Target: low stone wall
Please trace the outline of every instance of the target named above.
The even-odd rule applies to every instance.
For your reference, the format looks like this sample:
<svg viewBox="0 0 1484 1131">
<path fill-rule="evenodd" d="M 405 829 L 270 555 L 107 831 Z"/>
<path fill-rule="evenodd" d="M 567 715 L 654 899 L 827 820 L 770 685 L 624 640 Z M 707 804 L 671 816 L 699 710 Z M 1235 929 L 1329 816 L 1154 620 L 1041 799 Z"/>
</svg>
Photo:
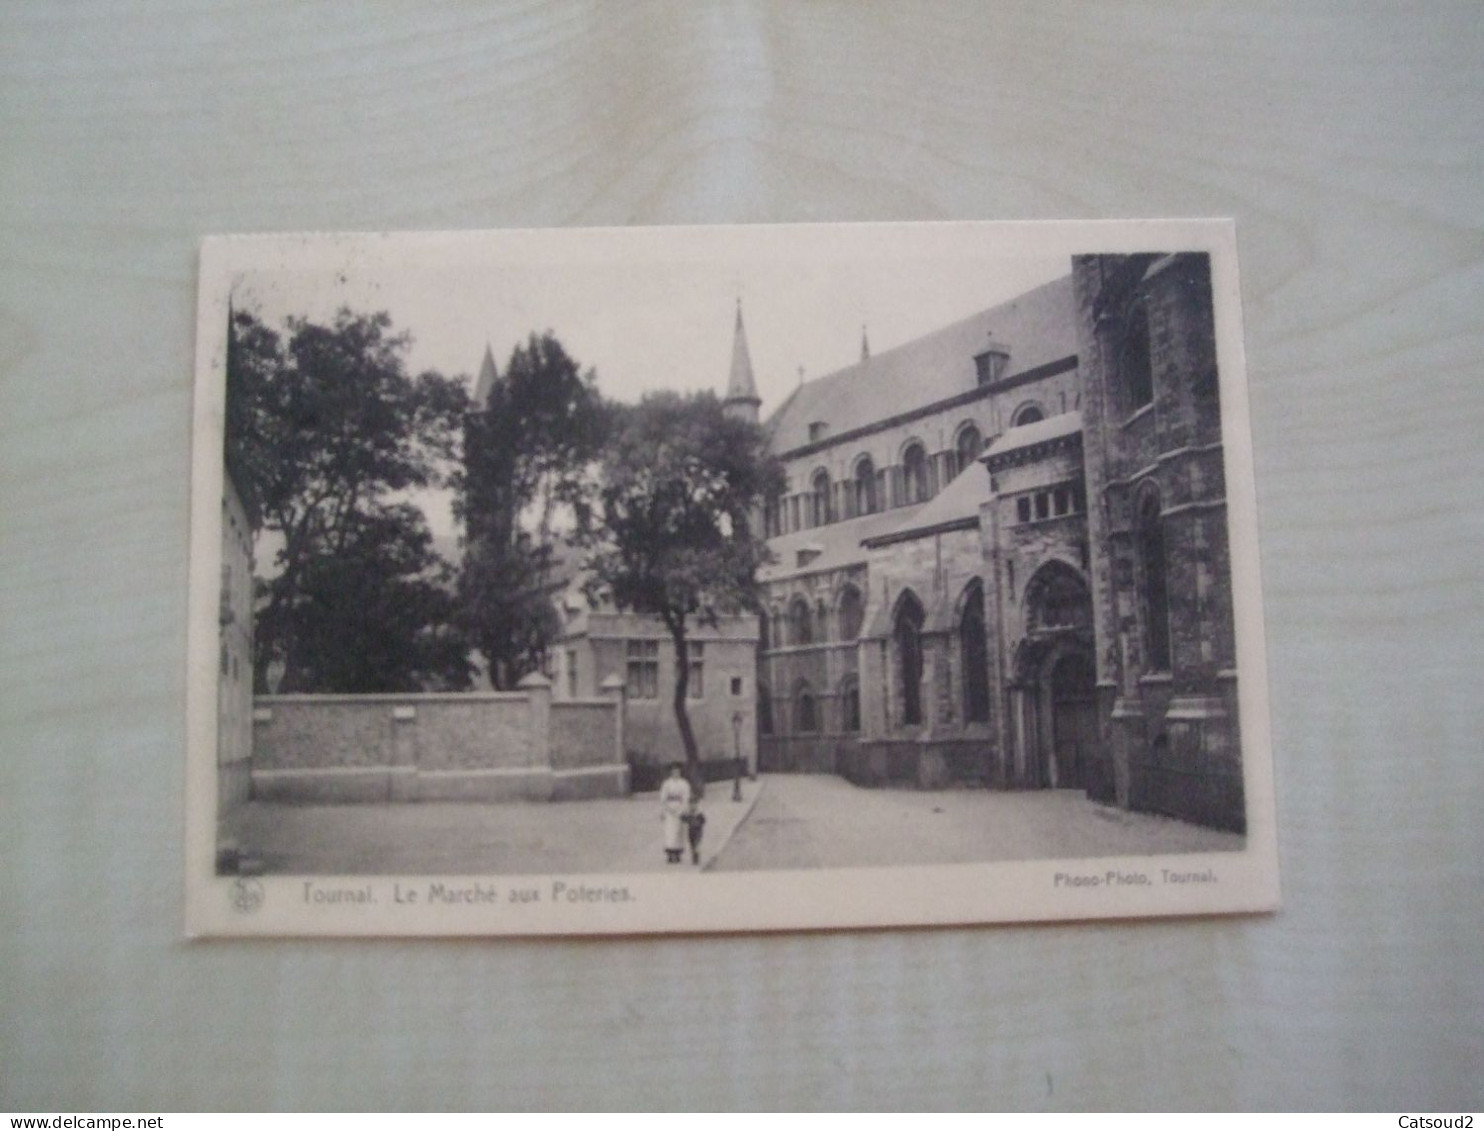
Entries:
<svg viewBox="0 0 1484 1131">
<path fill-rule="evenodd" d="M 622 754 L 621 729 L 617 724 L 618 706 L 614 700 L 569 700 L 551 704 L 549 749 L 553 776 L 553 800 L 571 800 L 624 795 L 629 791 L 629 769 Z"/>
<path fill-rule="evenodd" d="M 549 683 L 534 676 L 513 693 L 258 696 L 253 711 L 252 797 L 260 801 L 331 803 L 436 800 L 475 801 L 538 800 L 624 795 L 628 787 L 627 768 L 622 759 L 620 704 L 615 699 L 552 705 Z"/>
</svg>

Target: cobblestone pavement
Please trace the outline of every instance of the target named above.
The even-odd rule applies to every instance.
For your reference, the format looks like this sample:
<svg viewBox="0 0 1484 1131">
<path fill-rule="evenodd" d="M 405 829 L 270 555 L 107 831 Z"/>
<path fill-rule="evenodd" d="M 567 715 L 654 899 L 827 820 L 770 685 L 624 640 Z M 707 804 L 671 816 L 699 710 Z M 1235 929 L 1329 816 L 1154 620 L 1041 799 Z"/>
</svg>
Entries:
<svg viewBox="0 0 1484 1131">
<path fill-rule="evenodd" d="M 1071 791 L 1002 792 L 979 790 L 918 791 L 860 788 L 831 775 L 771 775 L 755 808 L 713 865 L 716 870 L 908 865 L 1241 850 L 1245 838 L 1156 816 L 1131 813 L 1090 802 L 1082 793 Z"/>
<path fill-rule="evenodd" d="M 663 860 L 658 793 L 615 799 L 562 802 L 356 804 L 319 806 L 249 803 L 225 820 L 223 832 L 257 868 L 271 874 L 460 875 L 496 874 L 625 873 L 677 869 Z M 707 817 L 700 864 L 706 868 L 759 796 L 760 783 L 743 781 L 744 801 L 732 802 L 732 782 L 708 784 L 702 808 Z"/>
<path fill-rule="evenodd" d="M 710 784 L 703 807 L 708 819 L 700 866 L 718 871 L 924 864 L 1239 850 L 1244 838 L 1163 818 L 1102 807 L 1073 791 L 997 792 L 978 790 L 920 791 L 860 788 L 829 775 L 768 775 L 758 783 L 744 782 L 744 801 L 732 802 L 730 782 Z M 457 875 L 660 872 L 667 869 L 661 848 L 658 796 L 654 793 L 619 799 L 556 803 L 347 805 L 323 806 L 248 804 L 226 821 L 224 831 L 264 871 L 277 874 Z"/>
</svg>

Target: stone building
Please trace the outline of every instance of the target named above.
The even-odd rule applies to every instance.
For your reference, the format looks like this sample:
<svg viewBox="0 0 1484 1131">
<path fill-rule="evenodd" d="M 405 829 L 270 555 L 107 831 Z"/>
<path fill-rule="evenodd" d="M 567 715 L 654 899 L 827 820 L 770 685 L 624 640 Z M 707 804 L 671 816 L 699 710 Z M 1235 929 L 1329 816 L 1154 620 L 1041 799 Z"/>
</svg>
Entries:
<svg viewBox="0 0 1484 1131">
<path fill-rule="evenodd" d="M 1102 800 L 1236 829 L 1243 825 L 1235 703 L 1235 668 L 1209 264 L 1200 254 L 1076 258 L 1068 276 L 874 357 L 864 343 L 857 364 L 799 386 L 765 424 L 787 472 L 787 490 L 766 507 L 764 522 L 776 561 L 765 570 L 757 665 L 759 760 L 763 769 L 837 772 L 860 783 L 1081 789 Z M 757 401 L 739 312 L 727 398 L 731 410 L 756 416 Z"/>
</svg>

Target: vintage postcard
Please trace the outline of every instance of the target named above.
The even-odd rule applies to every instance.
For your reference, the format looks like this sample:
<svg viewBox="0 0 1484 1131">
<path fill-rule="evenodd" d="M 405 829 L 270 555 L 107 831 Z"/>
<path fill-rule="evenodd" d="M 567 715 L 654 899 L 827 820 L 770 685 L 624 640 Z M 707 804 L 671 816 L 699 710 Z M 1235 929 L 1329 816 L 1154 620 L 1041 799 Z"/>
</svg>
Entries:
<svg viewBox="0 0 1484 1131">
<path fill-rule="evenodd" d="M 192 483 L 186 923 L 188 935 L 523 935 L 778 930 L 1092 919 L 1272 911 L 1279 889 L 1255 501 L 1234 227 L 1226 221 L 697 227 L 210 238 L 201 255 Z"/>
</svg>

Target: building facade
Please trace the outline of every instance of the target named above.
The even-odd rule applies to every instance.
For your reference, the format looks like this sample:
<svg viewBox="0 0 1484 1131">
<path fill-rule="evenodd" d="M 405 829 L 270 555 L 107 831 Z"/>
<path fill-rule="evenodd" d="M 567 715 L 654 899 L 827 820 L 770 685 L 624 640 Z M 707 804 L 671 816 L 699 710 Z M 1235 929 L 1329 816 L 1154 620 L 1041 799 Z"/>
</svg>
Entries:
<svg viewBox="0 0 1484 1131">
<path fill-rule="evenodd" d="M 217 688 L 218 726 L 217 739 L 219 812 L 247 800 L 250 790 L 250 759 L 252 751 L 253 685 L 253 528 L 246 508 L 229 469 L 224 472 L 221 511 L 221 573 L 219 597 L 219 662 Z"/>
<path fill-rule="evenodd" d="M 1079 789 L 1100 800 L 1230 828 L 1243 828 L 1233 631 L 1209 262 L 1201 255 L 1078 256 L 1068 276 L 875 357 L 863 344 L 860 362 L 797 388 L 765 424 L 789 481 L 763 515 L 775 562 L 765 570 L 756 677 L 760 764 L 764 769 L 837 772 L 859 783 Z M 728 391 L 729 408 L 756 414 L 756 396 L 739 312 Z"/>
</svg>

